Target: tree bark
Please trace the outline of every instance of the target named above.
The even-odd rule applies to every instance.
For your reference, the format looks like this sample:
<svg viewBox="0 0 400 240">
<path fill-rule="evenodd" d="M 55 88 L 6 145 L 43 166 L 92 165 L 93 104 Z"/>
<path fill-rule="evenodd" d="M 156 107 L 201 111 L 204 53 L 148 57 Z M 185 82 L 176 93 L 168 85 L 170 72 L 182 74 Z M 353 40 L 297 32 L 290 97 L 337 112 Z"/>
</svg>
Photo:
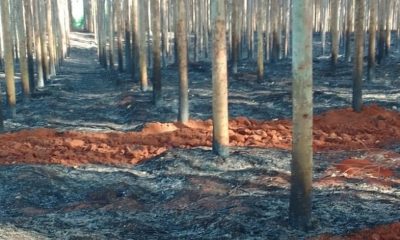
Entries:
<svg viewBox="0 0 400 240">
<path fill-rule="evenodd" d="M 374 0 L 370 0 L 369 2 L 370 8 L 370 14 L 369 39 L 368 60 L 368 79 L 369 81 L 373 81 L 375 80 L 376 58 L 376 33 L 377 17 L 377 13 L 378 1 Z"/>
<path fill-rule="evenodd" d="M 176 27 L 176 31 L 178 54 L 179 76 L 179 109 L 178 122 L 186 123 L 189 119 L 189 111 L 188 88 L 188 57 L 187 34 L 186 25 L 185 0 L 177 0 L 177 13 L 178 11 L 177 18 L 178 16 Z"/>
<path fill-rule="evenodd" d="M 265 1 L 263 0 L 258 0 L 258 7 L 257 18 L 258 16 L 257 25 L 257 49 L 258 53 L 257 58 L 257 80 L 261 83 L 264 79 L 264 43 L 263 38 L 264 16 L 265 12 L 264 11 Z"/>
<path fill-rule="evenodd" d="M 152 22 L 153 44 L 153 82 L 153 102 L 156 106 L 160 106 L 162 101 L 162 93 L 161 70 L 161 40 L 160 33 L 161 35 L 160 14 L 160 5 L 159 0 L 151 0 L 152 19 L 151 24 Z"/>
<path fill-rule="evenodd" d="M 292 23 L 293 35 L 293 55 L 292 59 L 293 81 L 293 141 L 291 171 L 291 184 L 289 214 L 290 223 L 294 227 L 302 230 L 306 230 L 310 227 L 312 203 L 312 169 L 313 165 L 312 134 L 313 113 L 312 92 L 312 7 L 311 9 L 312 0 L 297 0 L 293 2 L 293 19 Z"/>
<path fill-rule="evenodd" d="M 356 0 L 356 10 L 355 33 L 355 42 L 356 46 L 355 51 L 355 61 L 353 71 L 353 110 L 357 112 L 362 112 L 362 88 L 363 66 L 364 40 L 364 20 L 365 4 L 365 0 Z"/>
<path fill-rule="evenodd" d="M 140 40 L 139 49 L 140 47 L 139 54 L 139 69 L 141 89 L 143 91 L 147 91 L 148 85 L 147 64 L 146 32 L 146 23 L 145 19 L 146 13 L 144 12 L 146 8 L 145 4 L 147 4 L 147 0 L 140 0 L 139 4 L 140 10 L 139 12 L 141 21 L 137 24 L 139 24 L 139 34 Z"/>
<path fill-rule="evenodd" d="M 340 11 L 339 10 L 340 4 L 340 0 L 331 0 L 331 39 L 332 43 L 331 56 L 331 61 L 332 71 L 335 73 L 338 60 L 339 48 L 339 20 L 339 15 Z"/>
<path fill-rule="evenodd" d="M 7 0 L 0 1 L 2 26 L 4 55 L 5 67 L 6 93 L 7 91 L 7 102 L 10 109 L 13 117 L 15 116 L 16 99 L 15 80 L 13 50 L 13 46 L 12 35 L 10 27 L 10 22 L 9 1 Z M 3 129 L 3 120 L 2 111 L 1 110 L 0 119 L 0 128 Z"/>
<path fill-rule="evenodd" d="M 220 156 L 224 157 L 229 155 L 229 133 L 228 129 L 229 125 L 228 120 L 228 84 L 226 40 L 225 13 L 225 0 L 211 0 L 211 7 L 213 23 L 213 28 L 212 32 L 213 36 L 213 47 L 212 74 L 213 96 L 213 151 Z"/>
<path fill-rule="evenodd" d="M 29 97 L 30 95 L 30 91 L 29 74 L 27 56 L 27 44 L 26 39 L 24 22 L 23 13 L 23 9 L 22 0 L 16 0 L 15 2 L 16 12 L 17 10 L 16 16 L 17 24 L 16 22 L 19 37 L 19 41 L 18 41 L 20 52 L 20 67 L 21 77 L 23 92 L 25 97 Z"/>
</svg>

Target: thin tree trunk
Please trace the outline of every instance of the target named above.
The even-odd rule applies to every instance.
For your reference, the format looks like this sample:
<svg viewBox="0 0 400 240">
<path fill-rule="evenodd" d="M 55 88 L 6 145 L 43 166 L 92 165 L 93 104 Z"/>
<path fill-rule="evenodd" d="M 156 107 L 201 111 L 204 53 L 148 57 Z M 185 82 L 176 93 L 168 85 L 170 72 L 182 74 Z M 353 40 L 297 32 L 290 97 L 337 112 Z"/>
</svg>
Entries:
<svg viewBox="0 0 400 240">
<path fill-rule="evenodd" d="M 123 11 L 124 12 L 125 28 L 125 69 L 127 73 L 132 73 L 132 53 L 131 36 L 130 19 L 131 21 L 130 14 L 130 4 L 131 0 L 124 0 Z"/>
<path fill-rule="evenodd" d="M 313 114 L 312 91 L 312 17 L 311 0 L 295 0 L 293 3 L 293 22 L 292 20 L 293 38 L 293 56 L 292 60 L 293 78 L 293 138 L 291 172 L 291 189 L 290 196 L 289 217 L 291 225 L 296 228 L 303 230 L 308 230 L 311 220 L 312 198 L 312 171 L 313 165 L 312 134 Z"/>
<path fill-rule="evenodd" d="M 368 61 L 368 80 L 370 81 L 374 81 L 375 79 L 376 59 L 376 33 L 377 17 L 377 13 L 378 1 L 376 0 L 370 0 L 369 5 L 370 3 L 370 13 L 369 40 Z"/>
<path fill-rule="evenodd" d="M 49 78 L 56 75 L 55 62 L 56 57 L 55 50 L 55 46 L 54 33 L 52 25 L 52 20 L 53 22 L 52 15 L 52 5 L 51 0 L 46 0 L 46 18 L 48 38 L 48 42 L 49 62 Z"/>
<path fill-rule="evenodd" d="M 239 40 L 240 36 L 239 27 L 239 23 L 240 19 L 239 14 L 239 5 L 238 0 L 235 0 L 231 3 L 233 4 L 232 9 L 232 59 L 232 71 L 235 75 L 236 74 L 238 69 L 239 51 Z"/>
<path fill-rule="evenodd" d="M 362 88 L 363 66 L 364 40 L 364 20 L 365 4 L 365 0 L 356 0 L 356 10 L 355 33 L 355 42 L 356 46 L 355 51 L 355 60 L 353 72 L 353 110 L 357 112 L 362 112 Z"/>
<path fill-rule="evenodd" d="M 42 59 L 42 54 L 43 56 L 41 45 L 40 30 L 39 15 L 40 17 L 39 10 L 38 1 L 34 1 L 33 3 L 32 1 L 33 7 L 33 11 L 35 30 L 35 53 L 37 69 L 37 78 L 36 87 L 40 88 L 44 87 L 44 80 L 45 82 L 44 75 L 44 71 Z"/>
<path fill-rule="evenodd" d="M 140 71 L 139 69 L 141 89 L 143 91 L 147 91 L 148 85 L 147 64 L 147 58 L 146 37 L 146 23 L 145 18 L 146 14 L 145 11 L 146 7 L 145 4 L 147 4 L 147 0 L 140 0 L 139 4 L 140 10 L 139 12 L 141 21 L 137 24 L 139 24 L 139 32 L 140 42 L 139 46 L 140 50 L 139 55 L 139 65 Z"/>
<path fill-rule="evenodd" d="M 189 111 L 188 88 L 188 52 L 187 39 L 185 5 L 185 0 L 177 0 L 177 8 L 178 16 L 176 28 L 176 32 L 178 53 L 179 75 L 179 109 L 178 122 L 186 123 L 189 119 Z"/>
<path fill-rule="evenodd" d="M 139 67 L 139 66 L 141 62 L 140 57 L 140 52 L 141 50 L 140 45 L 141 37 L 140 30 L 139 13 L 139 0 L 132 0 L 131 16 L 132 22 L 132 47 L 133 45 L 132 52 L 132 78 L 135 82 Z M 147 65 L 144 67 L 147 68 Z M 139 78 L 142 80 L 142 77 Z M 140 76 L 143 76 L 140 74 L 139 72 Z M 147 76 L 146 74 L 146 78 L 147 80 Z M 140 69 L 142 69 L 141 66 Z"/>
<path fill-rule="evenodd" d="M 161 32 L 160 17 L 160 5 L 159 0 L 151 0 L 152 20 L 153 45 L 153 83 L 153 102 L 156 106 L 160 106 L 162 99 L 162 93 L 161 72 L 161 40 L 160 36 Z"/>
<path fill-rule="evenodd" d="M 122 42 L 123 36 L 123 25 L 122 4 L 121 0 L 114 0 L 115 18 L 114 18 L 116 22 L 117 28 L 117 52 L 118 64 L 118 68 L 119 72 L 123 72 L 124 68 L 123 61 L 123 46 Z"/>
<path fill-rule="evenodd" d="M 33 32 L 33 23 L 31 4 L 31 0 L 24 0 L 24 11 L 25 15 L 24 20 L 25 18 L 26 34 L 27 48 L 27 52 L 28 70 L 29 74 L 30 90 L 34 90 L 35 88 L 34 75 L 34 68 L 33 47 L 33 37 L 34 39 Z"/>
<path fill-rule="evenodd" d="M 339 20 L 339 13 L 340 13 L 339 9 L 340 5 L 340 0 L 331 0 L 331 39 L 332 43 L 331 56 L 331 61 L 332 71 L 335 73 L 338 60 L 339 48 L 339 36 L 340 38 L 339 31 L 339 25 L 340 21 Z"/>
<path fill-rule="evenodd" d="M 49 75 L 49 63 L 48 58 L 47 37 L 46 20 L 43 16 L 46 11 L 44 2 L 42 1 L 37 1 L 38 6 L 37 9 L 37 13 L 39 14 L 38 19 L 39 17 L 39 24 L 40 40 L 41 46 L 40 44 L 41 50 L 41 58 L 43 69 L 43 78 L 45 83 L 48 79 Z"/>
<path fill-rule="evenodd" d="M 27 55 L 27 49 L 26 51 L 27 46 L 24 23 L 23 12 L 22 0 L 17 0 L 15 1 L 16 13 L 16 18 L 17 22 L 16 23 L 18 31 L 19 39 L 18 44 L 19 42 L 20 56 L 20 68 L 22 84 L 23 92 L 25 97 L 29 97 L 30 95 L 29 73 L 28 66 Z"/>
<path fill-rule="evenodd" d="M 258 65 L 257 72 L 257 78 L 260 83 L 264 80 L 264 52 L 263 31 L 264 21 L 263 21 L 265 16 L 264 7 L 265 0 L 258 0 L 258 9 L 257 18 L 258 16 L 257 25 L 257 49 L 258 53 L 257 58 L 257 67 Z"/>
<path fill-rule="evenodd" d="M 10 109 L 13 117 L 15 116 L 16 112 L 15 107 L 16 109 L 16 98 L 14 72 L 13 46 L 12 43 L 12 35 L 10 27 L 10 22 L 9 1 L 7 0 L 1 0 L 0 2 L 2 26 L 4 55 L 5 67 L 6 93 L 7 91 L 7 102 Z M 0 130 L 3 130 L 3 122 L 2 107 L 0 107 Z"/>
<path fill-rule="evenodd" d="M 345 40 L 346 38 L 345 47 L 345 60 L 348 62 L 352 61 L 351 60 L 351 36 L 353 20 L 353 12 L 354 0 L 347 0 L 347 14 L 346 25 L 346 29 L 345 33 L 346 35 Z"/>
<path fill-rule="evenodd" d="M 211 0 L 211 7 L 213 23 L 213 50 L 212 73 L 213 97 L 213 151 L 220 156 L 229 156 L 229 133 L 228 129 L 229 125 L 228 120 L 228 82 L 227 63 L 225 15 L 225 0 Z"/>
</svg>

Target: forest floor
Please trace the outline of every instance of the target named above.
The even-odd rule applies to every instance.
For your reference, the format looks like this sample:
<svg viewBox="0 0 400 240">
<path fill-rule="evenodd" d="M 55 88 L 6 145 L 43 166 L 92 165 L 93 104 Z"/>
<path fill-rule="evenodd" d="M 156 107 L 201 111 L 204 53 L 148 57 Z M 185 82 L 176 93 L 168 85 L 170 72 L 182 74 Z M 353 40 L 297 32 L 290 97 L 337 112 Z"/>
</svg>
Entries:
<svg viewBox="0 0 400 240">
<path fill-rule="evenodd" d="M 314 57 L 314 101 L 315 105 L 314 132 L 314 167 L 313 228 L 306 233 L 293 230 L 288 224 L 288 213 L 291 148 L 291 101 L 290 60 L 266 65 L 266 80 L 261 83 L 256 81 L 255 64 L 246 60 L 240 65 L 239 74 L 229 76 L 231 157 L 225 158 L 216 157 L 210 150 L 211 140 L 211 77 L 210 63 L 190 63 L 190 110 L 192 121 L 185 125 L 176 123 L 178 98 L 178 77 L 176 67 L 172 65 L 162 70 L 164 105 L 156 107 L 151 104 L 151 92 L 140 92 L 138 83 L 131 81 L 129 74 L 118 74 L 102 69 L 97 62 L 94 39 L 89 34 L 73 33 L 71 58 L 66 59 L 58 75 L 28 101 L 18 101 L 17 116 L 4 122 L 7 133 L 0 134 L 0 239 L 396 239 L 400 238 L 400 115 L 397 110 L 400 106 L 400 62 L 398 52 L 393 52 L 385 64 L 377 68 L 377 82 L 364 84 L 364 97 L 366 105 L 362 113 L 356 114 L 351 111 L 351 64 L 341 61 L 335 75 L 330 74 L 328 57 Z"/>
</svg>

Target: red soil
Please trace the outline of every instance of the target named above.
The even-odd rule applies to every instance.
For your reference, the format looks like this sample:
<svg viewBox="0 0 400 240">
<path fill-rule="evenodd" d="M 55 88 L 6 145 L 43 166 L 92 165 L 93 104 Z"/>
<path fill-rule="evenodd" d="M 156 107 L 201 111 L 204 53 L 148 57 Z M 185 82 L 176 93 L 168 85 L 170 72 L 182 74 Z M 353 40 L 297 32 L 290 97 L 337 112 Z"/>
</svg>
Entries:
<svg viewBox="0 0 400 240">
<path fill-rule="evenodd" d="M 43 129 L 25 130 L 13 133 L 0 134 L 0 164 L 31 163 L 40 163 L 44 164 L 51 163 L 73 165 L 92 163 L 97 164 L 135 164 L 160 154 L 170 148 L 188 148 L 202 146 L 211 146 L 212 138 L 212 121 L 191 120 L 187 124 L 173 123 L 147 123 L 141 132 L 117 132 L 103 133 L 70 131 L 66 132 L 58 132 L 52 129 Z M 376 106 L 364 107 L 363 113 L 356 113 L 349 109 L 332 110 L 314 118 L 314 149 L 318 151 L 323 150 L 342 150 L 376 148 L 400 139 L 400 116 L 398 112 L 392 111 Z M 269 121 L 259 121 L 248 119 L 243 116 L 230 120 L 230 145 L 237 146 L 272 147 L 286 149 L 291 149 L 291 122 L 287 120 Z M 384 170 L 382 173 L 387 174 Z"/>
<path fill-rule="evenodd" d="M 327 236 L 319 237 L 316 239 L 321 240 L 396 240 L 400 239 L 400 222 L 399 222 L 391 224 L 380 226 L 370 229 L 365 229 L 355 233 L 350 234 L 346 236 Z"/>
<path fill-rule="evenodd" d="M 170 148 L 188 148 L 202 146 L 211 146 L 212 138 L 212 121 L 191 120 L 187 124 L 173 123 L 147 123 L 141 132 L 112 132 L 108 133 L 80 132 L 73 131 L 61 132 L 51 129 L 43 129 L 25 130 L 13 133 L 0 134 L 0 164 L 63 164 L 67 165 L 92 164 L 109 164 L 114 165 L 135 164 L 163 153 Z M 387 144 L 400 140 L 400 113 L 376 106 L 368 106 L 360 113 L 356 113 L 349 109 L 332 110 L 314 117 L 314 150 L 318 151 L 331 150 L 347 150 L 379 148 Z M 292 126 L 290 120 L 266 121 L 257 121 L 242 117 L 231 119 L 229 124 L 230 138 L 230 145 L 235 146 L 272 147 L 286 149 L 291 149 L 291 132 Z M 358 177 L 388 178 L 394 175 L 393 171 L 368 159 L 347 159 L 334 166 L 345 176 Z M 341 238 L 328 237 L 320 239 L 400 239 L 400 224 L 396 223 L 391 225 L 379 227 L 375 229 L 366 230 Z M 387 156 L 395 158 L 400 156 Z"/>
</svg>

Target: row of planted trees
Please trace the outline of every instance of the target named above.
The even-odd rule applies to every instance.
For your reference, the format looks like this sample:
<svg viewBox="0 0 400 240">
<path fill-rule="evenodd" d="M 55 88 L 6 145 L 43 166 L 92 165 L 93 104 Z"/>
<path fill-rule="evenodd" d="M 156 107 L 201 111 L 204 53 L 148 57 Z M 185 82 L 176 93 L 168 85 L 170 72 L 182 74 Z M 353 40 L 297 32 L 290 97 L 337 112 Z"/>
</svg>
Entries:
<svg viewBox="0 0 400 240">
<path fill-rule="evenodd" d="M 29 99 L 32 92 L 44 86 L 57 72 L 64 58 L 68 55 L 69 49 L 70 14 L 68 10 L 69 1 L 65 0 L 0 0 L 1 18 L 0 50 L 1 54 L 0 63 L 0 68 L 4 70 L 6 83 L 7 102 L 12 118 L 16 113 L 16 69 L 19 69 L 23 95 L 24 99 Z M 3 112 L 0 108 L 0 128 L 3 129 Z"/>
<path fill-rule="evenodd" d="M 130 72 L 133 80 L 139 83 L 144 92 L 148 87 L 148 69 L 152 69 L 153 101 L 157 105 L 162 101 L 161 67 L 175 62 L 179 68 L 180 88 L 179 121 L 186 122 L 189 117 L 188 94 L 188 61 L 201 61 L 209 59 L 212 63 L 213 107 L 213 151 L 222 156 L 227 156 L 229 152 L 227 80 L 229 60 L 231 73 L 237 73 L 240 61 L 257 61 L 257 80 L 264 81 L 265 63 L 280 61 L 291 56 L 293 69 L 293 151 L 291 189 L 289 216 L 292 225 L 305 230 L 311 225 L 312 159 L 312 81 L 313 35 L 319 40 L 321 56 L 330 50 L 331 60 L 331 71 L 335 73 L 339 57 L 343 53 L 345 62 L 353 62 L 353 107 L 355 111 L 362 111 L 362 85 L 365 42 L 365 34 L 368 33 L 368 80 L 375 80 L 376 56 L 379 64 L 388 56 L 391 46 L 392 31 L 396 31 L 396 44 L 400 40 L 399 36 L 400 22 L 399 1 L 395 0 L 249 0 L 170 0 L 122 0 L 118 1 L 98 0 L 91 3 L 92 8 L 91 15 L 99 47 L 99 61 L 106 68 L 114 69 L 115 48 L 118 61 L 118 70 Z"/>
<path fill-rule="evenodd" d="M 130 73 L 134 82 L 139 83 L 143 91 L 148 90 L 150 69 L 154 105 L 162 104 L 162 79 L 161 68 L 175 62 L 179 72 L 179 121 L 186 122 L 189 118 L 188 85 L 188 61 L 201 61 L 209 59 L 212 63 L 213 107 L 213 151 L 222 156 L 229 155 L 228 106 L 228 61 L 232 73 L 238 72 L 241 61 L 256 61 L 258 81 L 264 81 L 265 63 L 274 62 L 292 56 L 293 76 L 293 142 L 292 187 L 290 206 L 290 217 L 292 224 L 304 229 L 310 224 L 312 165 L 312 64 L 313 34 L 319 37 L 321 53 L 325 54 L 329 42 L 332 68 L 334 73 L 342 48 L 346 62 L 354 58 L 353 91 L 353 108 L 359 112 L 362 106 L 361 89 L 362 82 L 365 33 L 368 32 L 369 76 L 371 80 L 374 76 L 376 48 L 378 52 L 378 59 L 381 63 L 390 51 L 392 30 L 398 31 L 400 24 L 399 1 L 395 0 L 235 0 L 228 1 L 218 0 L 84 0 L 85 26 L 86 30 L 95 32 L 100 64 L 112 71 L 126 71 Z M 16 101 L 14 75 L 14 66 L 17 58 L 20 64 L 22 84 L 25 96 L 29 96 L 32 89 L 43 87 L 47 80 L 54 76 L 63 58 L 68 55 L 69 31 L 72 26 L 71 16 L 72 8 L 71 0 L 1 0 L 0 4 L 2 21 L 2 46 L 7 87 L 7 99 L 11 112 L 15 112 Z"/>
</svg>

